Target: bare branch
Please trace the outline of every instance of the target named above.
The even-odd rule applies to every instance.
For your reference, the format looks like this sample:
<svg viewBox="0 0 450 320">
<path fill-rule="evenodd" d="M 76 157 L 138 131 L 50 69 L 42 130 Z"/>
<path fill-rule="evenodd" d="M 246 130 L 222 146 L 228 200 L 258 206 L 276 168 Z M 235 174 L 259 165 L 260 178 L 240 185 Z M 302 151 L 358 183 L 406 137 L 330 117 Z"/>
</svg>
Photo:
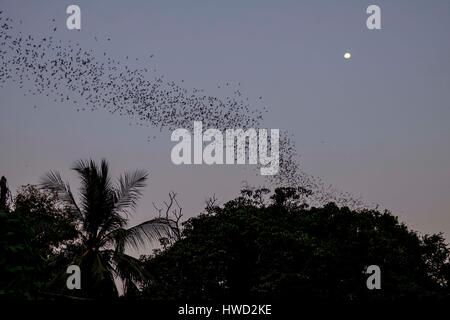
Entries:
<svg viewBox="0 0 450 320">
<path fill-rule="evenodd" d="M 153 206 L 158 213 L 159 217 L 166 220 L 169 227 L 161 238 L 160 242 L 165 249 L 168 246 L 181 238 L 181 228 L 180 223 L 182 216 L 183 218 L 182 208 L 176 198 L 177 196 L 176 192 L 171 191 L 169 194 L 169 200 L 163 202 L 164 208 L 160 208 L 153 202 Z"/>
<path fill-rule="evenodd" d="M 213 212 L 214 208 L 216 207 L 216 203 L 218 199 L 217 199 L 215 194 L 212 194 L 214 195 L 210 197 L 205 200 L 205 209 L 207 213 L 209 213 Z"/>
</svg>

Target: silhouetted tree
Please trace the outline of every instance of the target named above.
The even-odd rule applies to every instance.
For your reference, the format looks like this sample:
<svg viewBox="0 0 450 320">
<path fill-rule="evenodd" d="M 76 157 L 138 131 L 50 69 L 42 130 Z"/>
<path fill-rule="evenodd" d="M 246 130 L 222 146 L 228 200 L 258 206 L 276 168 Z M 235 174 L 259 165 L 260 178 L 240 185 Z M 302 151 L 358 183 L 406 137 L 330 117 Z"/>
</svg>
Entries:
<svg viewBox="0 0 450 320">
<path fill-rule="evenodd" d="M 185 223 L 182 238 L 167 249 L 143 260 L 152 277 L 145 283 L 141 298 L 154 299 L 213 300 L 240 299 L 327 299 L 336 300 L 447 297 L 449 293 L 450 277 L 449 250 L 441 234 L 421 237 L 409 229 L 390 213 L 373 210 L 353 211 L 346 207 L 340 208 L 331 203 L 321 208 L 307 208 L 302 199 L 308 191 L 296 188 L 278 188 L 267 203 L 260 198 L 268 192 L 245 190 L 242 196 L 221 206 L 209 206 L 207 213 L 190 219 Z M 365 269 L 370 265 L 378 265 L 381 269 L 382 290 L 367 290 Z"/>
<path fill-rule="evenodd" d="M 73 241 L 78 236 L 74 220 L 65 209 L 65 205 L 58 200 L 55 194 L 39 190 L 36 186 L 28 185 L 20 188 L 13 200 L 12 211 L 0 213 L 0 295 L 11 297 L 34 299 L 43 296 L 52 280 L 60 273 L 61 268 L 69 262 L 75 245 Z"/>
<path fill-rule="evenodd" d="M 140 261 L 125 253 L 126 246 L 137 249 L 152 240 L 158 240 L 161 235 L 167 228 L 167 222 L 162 218 L 156 218 L 127 229 L 128 218 L 135 206 L 147 179 L 147 173 L 143 171 L 137 171 L 125 174 L 119 178 L 116 185 L 112 183 L 107 162 L 102 160 L 100 166 L 91 160 L 76 162 L 73 168 L 80 178 L 81 184 L 79 197 L 80 205 L 76 202 L 69 185 L 63 181 L 59 173 L 55 172 L 49 173 L 41 183 L 44 188 L 55 192 L 67 203 L 78 226 L 79 238 L 81 248 L 80 255 L 72 262 L 80 266 L 82 274 L 82 286 L 81 295 L 88 297 L 115 297 L 118 293 L 114 280 L 119 277 L 123 283 L 126 295 L 136 293 L 140 282 L 146 278 L 146 272 L 141 266 Z M 62 288 L 66 283 L 61 283 Z"/>
<path fill-rule="evenodd" d="M 7 200 L 8 200 L 9 190 L 7 183 L 7 180 L 3 175 L 0 179 L 0 211 L 8 211 Z"/>
</svg>

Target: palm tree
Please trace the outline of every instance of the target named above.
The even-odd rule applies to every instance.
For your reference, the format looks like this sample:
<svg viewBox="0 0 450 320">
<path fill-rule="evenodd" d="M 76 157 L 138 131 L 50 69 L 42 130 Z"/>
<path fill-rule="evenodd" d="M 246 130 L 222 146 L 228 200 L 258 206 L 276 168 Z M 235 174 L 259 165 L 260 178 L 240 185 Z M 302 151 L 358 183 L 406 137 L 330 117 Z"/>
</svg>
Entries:
<svg viewBox="0 0 450 320">
<path fill-rule="evenodd" d="M 69 184 L 64 182 L 58 172 L 49 172 L 42 181 L 42 187 L 57 193 L 60 199 L 68 204 L 69 209 L 78 223 L 79 236 L 78 241 L 80 250 L 73 262 L 81 268 L 82 290 L 84 296 L 93 297 L 109 297 L 118 296 L 118 291 L 114 280 L 118 278 L 122 280 L 125 296 L 137 291 L 139 282 L 145 279 L 146 275 L 139 260 L 125 253 L 125 248 L 139 249 L 151 241 L 158 240 L 163 232 L 167 230 L 168 220 L 163 218 L 157 218 L 146 221 L 133 227 L 127 228 L 128 219 L 141 195 L 141 189 L 145 186 L 148 175 L 145 171 L 140 170 L 122 175 L 115 185 L 111 180 L 108 163 L 102 159 L 100 166 L 92 160 L 86 161 L 80 160 L 75 163 L 72 169 L 76 171 L 81 181 L 79 200 L 79 205 L 72 192 Z"/>
</svg>

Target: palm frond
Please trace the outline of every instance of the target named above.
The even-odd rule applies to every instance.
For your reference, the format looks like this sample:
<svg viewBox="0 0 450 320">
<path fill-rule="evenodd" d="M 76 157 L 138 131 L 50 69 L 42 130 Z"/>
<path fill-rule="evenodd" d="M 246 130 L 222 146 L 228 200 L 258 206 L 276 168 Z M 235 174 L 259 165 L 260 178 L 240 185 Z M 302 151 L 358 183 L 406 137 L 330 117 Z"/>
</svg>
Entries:
<svg viewBox="0 0 450 320">
<path fill-rule="evenodd" d="M 123 287 L 123 294 L 126 296 L 135 293 L 139 291 L 138 285 L 150 277 L 150 274 L 146 270 L 143 264 L 140 260 L 126 254 L 112 250 L 106 249 L 101 251 L 102 255 L 106 257 L 111 261 L 114 266 L 114 276 L 120 279 L 122 283 Z"/>
<path fill-rule="evenodd" d="M 116 267 L 116 275 L 124 281 L 130 281 L 141 282 L 147 278 L 147 273 L 141 261 L 133 257 L 123 253 L 119 253 L 115 252 L 112 259 Z"/>
<path fill-rule="evenodd" d="M 154 218 L 156 219 L 149 220 L 140 224 L 127 229 L 123 228 L 115 229 L 105 236 L 105 243 L 107 242 L 114 243 L 117 252 L 124 252 L 127 247 L 129 247 L 137 250 L 156 240 L 159 240 L 162 236 L 169 228 L 167 219 L 161 218 Z"/>
<path fill-rule="evenodd" d="M 90 182 L 91 171 L 89 169 L 89 162 L 81 159 L 74 163 L 71 169 L 77 172 L 80 179 L 81 179 L 79 196 L 81 201 L 81 205 L 84 212 L 88 212 L 90 204 L 89 198 Z"/>
<path fill-rule="evenodd" d="M 106 195 L 111 199 L 107 199 L 112 201 L 112 196 L 114 194 L 114 190 L 109 173 L 109 166 L 106 160 L 102 159 L 101 162 L 100 167 L 92 160 L 84 160 L 80 159 L 73 164 L 72 169 L 77 172 L 81 180 L 81 195 L 88 198 L 92 191 L 97 191 L 99 196 L 103 195 L 103 199 Z"/>
<path fill-rule="evenodd" d="M 58 198 L 68 204 L 73 214 L 75 214 L 78 218 L 82 219 L 82 213 L 77 204 L 73 195 L 69 184 L 64 182 L 59 172 L 51 171 L 44 176 L 41 180 L 41 188 L 57 193 Z"/>
<path fill-rule="evenodd" d="M 79 175 L 79 176 L 82 181 L 82 183 L 87 183 L 88 180 L 89 182 L 89 175 L 90 173 L 89 166 L 90 168 L 89 161 L 88 161 L 80 159 L 75 162 L 71 168 L 72 170 L 76 171 Z"/>
<path fill-rule="evenodd" d="M 127 173 L 120 177 L 118 181 L 118 185 L 115 192 L 115 196 L 114 211 L 124 214 L 128 216 L 130 213 L 128 209 L 135 210 L 137 202 L 142 194 L 141 189 L 145 187 L 148 176 L 148 172 L 141 170 L 137 170 L 133 172 Z"/>
<path fill-rule="evenodd" d="M 83 211 L 85 215 L 84 227 L 90 236 L 90 238 L 95 238 L 104 229 L 104 233 L 111 228 L 123 226 L 124 222 L 113 212 L 115 191 L 109 175 L 109 168 L 107 162 L 103 159 L 99 167 L 93 160 L 78 160 L 71 168 L 77 172 L 81 180 L 80 197 Z"/>
</svg>

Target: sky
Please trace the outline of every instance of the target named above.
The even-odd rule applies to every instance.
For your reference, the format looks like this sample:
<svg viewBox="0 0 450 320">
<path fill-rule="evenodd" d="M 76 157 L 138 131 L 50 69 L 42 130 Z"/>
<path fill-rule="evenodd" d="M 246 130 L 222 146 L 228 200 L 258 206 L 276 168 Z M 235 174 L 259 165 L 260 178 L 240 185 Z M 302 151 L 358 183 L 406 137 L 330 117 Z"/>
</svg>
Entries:
<svg viewBox="0 0 450 320">
<path fill-rule="evenodd" d="M 132 67 L 147 67 L 189 88 L 202 88 L 209 94 L 222 94 L 223 83 L 240 84 L 240 90 L 253 102 L 261 96 L 267 111 L 263 125 L 289 131 L 294 137 L 302 169 L 339 189 L 361 197 L 367 202 L 390 210 L 413 229 L 423 233 L 443 232 L 448 240 L 450 236 L 450 82 L 450 2 L 417 0 L 375 1 L 236 1 L 44 1 L 0 0 L 0 12 L 22 23 L 17 28 L 24 34 L 47 35 L 56 24 L 55 37 L 65 42 L 72 41 L 102 57 L 104 53 Z M 57 170 L 76 187 L 76 179 L 70 168 L 75 160 L 88 158 L 109 160 L 114 176 L 127 170 L 144 169 L 150 173 L 149 182 L 131 223 L 137 223 L 156 216 L 153 202 L 159 206 L 167 197 L 168 191 L 176 191 L 186 219 L 202 212 L 206 198 L 215 194 L 221 203 L 235 197 L 243 183 L 259 184 L 263 181 L 251 168 L 240 166 L 176 166 L 171 162 L 170 153 L 173 144 L 168 130 L 136 126 L 134 120 L 100 110 L 80 112 L 70 103 L 57 103 L 45 96 L 23 96 L 28 87 L 19 88 L 15 83 L 5 82 L 0 89 L 0 175 L 5 175 L 12 190 L 29 183 L 37 183 L 46 171 Z M 66 7 L 71 4 L 80 5 L 82 26 L 80 32 L 66 29 Z M 380 5 L 382 30 L 366 29 L 366 8 L 372 4 Z M 348 61 L 343 58 L 344 52 L 351 52 L 352 58 Z"/>
</svg>

